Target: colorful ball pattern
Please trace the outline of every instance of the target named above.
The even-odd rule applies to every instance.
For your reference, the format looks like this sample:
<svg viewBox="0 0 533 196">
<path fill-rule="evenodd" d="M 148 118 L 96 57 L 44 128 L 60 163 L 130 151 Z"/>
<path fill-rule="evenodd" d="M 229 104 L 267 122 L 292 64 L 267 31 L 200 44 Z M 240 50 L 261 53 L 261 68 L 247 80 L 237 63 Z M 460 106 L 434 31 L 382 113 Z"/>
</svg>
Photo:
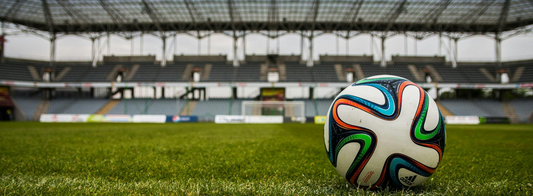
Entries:
<svg viewBox="0 0 533 196">
<path fill-rule="evenodd" d="M 380 75 L 363 79 L 347 87 L 335 98 L 328 112 L 324 129 L 324 136 L 325 146 L 329 160 L 340 174 L 354 186 L 373 189 L 387 184 L 399 187 L 408 187 L 420 185 L 435 172 L 442 158 L 446 142 L 446 134 L 443 117 L 434 100 L 418 85 L 404 78 L 390 75 Z"/>
</svg>

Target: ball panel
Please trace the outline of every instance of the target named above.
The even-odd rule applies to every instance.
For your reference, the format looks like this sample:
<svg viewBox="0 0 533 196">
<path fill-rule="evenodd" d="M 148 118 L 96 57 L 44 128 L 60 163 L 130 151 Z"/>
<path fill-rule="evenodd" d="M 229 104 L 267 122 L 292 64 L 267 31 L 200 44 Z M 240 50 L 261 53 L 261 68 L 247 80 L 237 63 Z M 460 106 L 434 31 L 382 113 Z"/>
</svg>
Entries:
<svg viewBox="0 0 533 196">
<path fill-rule="evenodd" d="M 341 95 L 350 95 L 361 98 L 379 105 L 384 105 L 385 103 L 385 97 L 382 92 L 382 91 L 374 87 L 367 85 L 358 85 L 356 86 L 350 86 L 343 90 L 340 94 Z"/>
<path fill-rule="evenodd" d="M 324 141 L 325 147 L 327 152 L 330 152 L 330 135 L 331 133 L 329 129 L 330 124 L 329 119 L 329 117 L 326 117 L 326 118 L 324 126 Z M 328 112 L 327 116 L 331 115 L 329 113 L 331 112 Z"/>
<path fill-rule="evenodd" d="M 386 180 L 391 180 L 398 186 L 415 186 L 421 183 L 434 172 L 440 161 L 444 147 L 445 131 L 442 117 L 435 102 L 417 85 L 407 80 L 395 76 L 385 75 L 366 78 L 348 87 L 338 95 L 328 112 L 328 120 L 325 129 L 324 137 L 329 158 L 339 173 L 354 185 L 358 186 L 374 188 L 383 184 Z M 358 141 L 358 148 L 345 142 L 356 135 L 364 135 L 370 137 L 371 147 L 367 147 L 364 142 Z M 393 160 L 403 160 L 406 164 L 396 165 L 394 170 L 391 170 Z M 401 183 L 399 174 L 405 180 L 412 180 Z M 422 175 L 417 177 L 406 176 L 416 174 Z M 363 149 L 370 149 L 367 153 L 363 153 Z M 351 164 L 350 168 L 346 167 Z"/>
<path fill-rule="evenodd" d="M 439 111 L 437 105 L 434 100 L 430 99 L 429 100 L 429 106 L 425 122 L 424 123 L 424 129 L 430 131 L 428 130 L 433 130 L 436 128 L 439 123 L 440 118 Z"/>
<path fill-rule="evenodd" d="M 344 177 L 342 178 L 346 178 L 347 173 L 358 154 L 356 153 L 360 151 L 361 146 L 362 145 L 356 142 L 350 142 L 343 146 L 338 153 L 337 158 L 337 165 L 336 170 Z"/>
<path fill-rule="evenodd" d="M 408 187 L 420 185 L 422 183 L 429 177 L 424 176 L 409 170 L 404 168 L 400 168 L 398 172 L 398 180 L 401 184 L 402 185 Z"/>
</svg>

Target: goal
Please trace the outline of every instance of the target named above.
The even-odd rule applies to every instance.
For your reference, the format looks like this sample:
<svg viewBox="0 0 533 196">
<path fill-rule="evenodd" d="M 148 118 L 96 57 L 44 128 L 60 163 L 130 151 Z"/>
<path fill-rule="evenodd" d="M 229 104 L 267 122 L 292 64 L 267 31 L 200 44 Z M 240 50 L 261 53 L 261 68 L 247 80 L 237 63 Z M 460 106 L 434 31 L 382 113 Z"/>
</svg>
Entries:
<svg viewBox="0 0 533 196">
<path fill-rule="evenodd" d="M 297 122 L 305 122 L 305 103 L 302 101 L 242 101 L 242 116 L 282 116 L 286 118 L 291 118 L 292 121 Z"/>
</svg>

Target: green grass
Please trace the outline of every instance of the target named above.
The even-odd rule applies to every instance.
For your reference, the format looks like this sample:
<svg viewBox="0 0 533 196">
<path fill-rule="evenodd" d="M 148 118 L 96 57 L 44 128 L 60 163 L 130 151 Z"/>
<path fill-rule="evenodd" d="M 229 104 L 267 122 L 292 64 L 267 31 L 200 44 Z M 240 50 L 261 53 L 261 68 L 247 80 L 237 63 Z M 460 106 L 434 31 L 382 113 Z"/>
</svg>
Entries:
<svg viewBox="0 0 533 196">
<path fill-rule="evenodd" d="M 85 194 L 106 195 L 117 194 L 140 195 L 150 194 L 165 195 L 282 195 L 405 195 L 529 195 L 533 194 L 533 125 L 523 125 L 447 126 L 448 142 L 441 165 L 435 174 L 422 185 L 411 189 L 401 190 L 387 189 L 375 191 L 352 188 L 336 171 L 328 161 L 323 144 L 322 125 L 305 124 L 257 125 L 177 124 L 52 124 L 30 123 L 0 123 L 0 195 L 64 195 Z"/>
</svg>

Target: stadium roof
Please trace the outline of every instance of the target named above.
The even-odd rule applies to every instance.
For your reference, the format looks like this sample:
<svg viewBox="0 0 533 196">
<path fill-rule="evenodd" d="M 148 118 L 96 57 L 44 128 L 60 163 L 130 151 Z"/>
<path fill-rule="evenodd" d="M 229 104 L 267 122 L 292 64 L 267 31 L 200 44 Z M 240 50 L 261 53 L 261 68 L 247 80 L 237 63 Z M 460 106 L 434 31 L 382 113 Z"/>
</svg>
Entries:
<svg viewBox="0 0 533 196">
<path fill-rule="evenodd" d="M 533 0 L 432 0 L 428 1 L 418 0 L 226 0 L 0 0 L 0 20 L 45 31 L 66 33 L 73 32 L 113 32 L 136 31 L 229 31 L 234 30 L 265 31 L 297 31 L 304 30 L 327 31 L 378 31 L 471 32 L 475 33 L 502 32 L 533 24 Z"/>
</svg>

